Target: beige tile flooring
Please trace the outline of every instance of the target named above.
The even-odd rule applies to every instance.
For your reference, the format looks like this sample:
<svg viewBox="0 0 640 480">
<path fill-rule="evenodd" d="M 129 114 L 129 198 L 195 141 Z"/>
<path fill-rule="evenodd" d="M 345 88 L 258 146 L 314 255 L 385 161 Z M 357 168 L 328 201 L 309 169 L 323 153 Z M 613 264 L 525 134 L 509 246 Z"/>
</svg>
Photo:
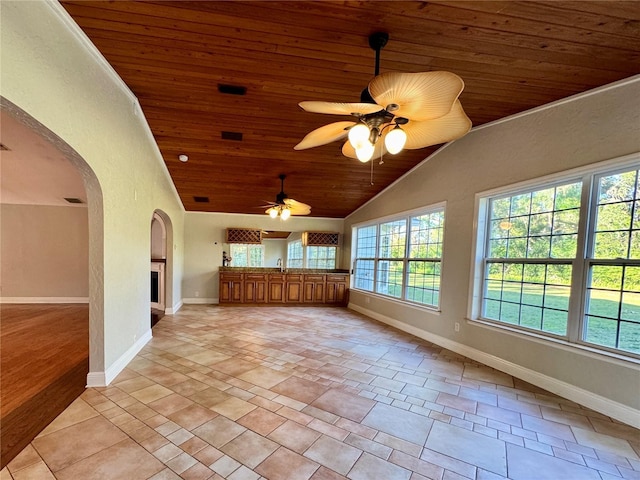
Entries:
<svg viewBox="0 0 640 480">
<path fill-rule="evenodd" d="M 473 361 L 342 308 L 313 308 L 184 306 L 177 315 L 164 317 L 153 330 L 154 338 L 108 388 L 89 388 L 0 473 L 0 480 L 47 479 L 162 479 L 299 480 L 364 479 L 387 480 L 524 479 L 583 480 L 640 479 L 640 431 Z"/>
</svg>

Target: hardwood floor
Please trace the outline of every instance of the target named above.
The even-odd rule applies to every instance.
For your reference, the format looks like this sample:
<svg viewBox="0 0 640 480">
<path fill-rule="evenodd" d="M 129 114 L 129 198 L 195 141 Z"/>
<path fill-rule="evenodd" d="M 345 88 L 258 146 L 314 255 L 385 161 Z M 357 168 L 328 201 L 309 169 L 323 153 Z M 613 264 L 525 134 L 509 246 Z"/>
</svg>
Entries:
<svg viewBox="0 0 640 480">
<path fill-rule="evenodd" d="M 2 468 L 18 453 L 48 424 L 84 391 L 88 371 L 89 305 L 67 304 L 5 304 L 0 306 L 0 426 L 1 463 Z"/>
</svg>

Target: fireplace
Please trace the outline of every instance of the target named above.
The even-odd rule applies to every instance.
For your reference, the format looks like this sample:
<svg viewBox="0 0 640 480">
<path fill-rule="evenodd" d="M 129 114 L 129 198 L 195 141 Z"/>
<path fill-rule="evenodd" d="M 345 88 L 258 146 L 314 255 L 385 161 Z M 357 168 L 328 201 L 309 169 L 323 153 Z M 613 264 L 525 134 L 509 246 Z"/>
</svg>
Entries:
<svg viewBox="0 0 640 480">
<path fill-rule="evenodd" d="M 165 310 L 165 265 L 164 260 L 160 261 L 154 261 L 151 262 L 151 309 Z"/>
</svg>

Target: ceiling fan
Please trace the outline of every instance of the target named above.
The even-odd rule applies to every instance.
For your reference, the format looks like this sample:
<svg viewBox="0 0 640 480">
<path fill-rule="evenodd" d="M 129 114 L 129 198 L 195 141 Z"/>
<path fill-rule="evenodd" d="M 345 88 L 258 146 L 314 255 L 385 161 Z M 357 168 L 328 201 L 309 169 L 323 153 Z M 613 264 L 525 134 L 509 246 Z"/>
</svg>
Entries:
<svg viewBox="0 0 640 480">
<path fill-rule="evenodd" d="M 311 131 L 293 149 L 300 150 L 321 146 L 348 137 L 342 148 L 342 152 L 346 157 L 358 159 L 362 162 L 368 162 L 374 155 L 381 156 L 387 152 L 395 154 L 405 149 L 418 149 L 454 140 L 465 135 L 471 129 L 471 122 L 465 113 L 458 98 L 464 87 L 463 79 L 453 73 L 442 71 L 411 73 L 390 72 L 379 74 L 380 51 L 388 41 L 388 33 L 376 32 L 369 37 L 369 46 L 376 51 L 375 77 L 363 91 L 359 103 L 341 103 L 318 101 L 303 101 L 298 104 L 306 112 L 342 115 L 351 115 L 358 118 L 354 121 L 343 121 L 332 123 Z"/>
<path fill-rule="evenodd" d="M 290 198 L 288 196 L 284 191 L 284 182 L 286 175 L 281 173 L 279 177 L 281 181 L 281 191 L 276 197 L 276 201 L 267 205 L 268 209 L 264 212 L 268 214 L 273 218 L 279 217 L 283 220 L 286 220 L 291 215 L 308 215 L 311 211 L 311 207 L 308 205 Z"/>
</svg>

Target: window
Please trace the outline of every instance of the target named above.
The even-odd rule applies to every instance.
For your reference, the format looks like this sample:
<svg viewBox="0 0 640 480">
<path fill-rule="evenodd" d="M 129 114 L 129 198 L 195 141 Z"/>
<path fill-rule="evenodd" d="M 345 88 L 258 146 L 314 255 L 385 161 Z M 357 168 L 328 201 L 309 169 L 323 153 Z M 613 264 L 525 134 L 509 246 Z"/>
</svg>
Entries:
<svg viewBox="0 0 640 480">
<path fill-rule="evenodd" d="M 616 349 L 640 354 L 640 261 L 640 188 L 637 169 L 625 172 L 597 177 L 594 192 L 594 220 L 588 249 L 590 253 L 587 265 L 586 297 L 584 319 L 584 341 Z"/>
<path fill-rule="evenodd" d="M 473 317 L 521 329 L 618 352 L 640 355 L 640 190 L 638 165 L 617 171 L 590 171 L 558 181 L 481 198 L 479 225 L 483 225 L 478 244 L 481 255 L 477 257 L 482 274 L 476 287 L 479 305 Z"/>
<path fill-rule="evenodd" d="M 440 206 L 428 211 L 393 219 L 379 223 L 357 227 L 355 231 L 354 288 L 396 298 L 402 300 L 434 307 L 438 307 L 440 298 L 440 279 L 444 218 L 444 207 Z"/>
<path fill-rule="evenodd" d="M 307 246 L 307 268 L 322 269 L 336 269 L 336 255 L 337 247 L 333 246 Z"/>
<path fill-rule="evenodd" d="M 510 196 L 489 199 L 490 213 L 486 264 L 484 280 L 483 317 L 561 335 L 566 334 L 573 259 L 577 251 L 577 235 L 582 185 L 579 181 Z"/>
<path fill-rule="evenodd" d="M 303 253 L 302 242 L 300 240 L 288 243 L 287 266 L 289 268 L 302 268 L 304 264 L 303 263 Z"/>
<path fill-rule="evenodd" d="M 303 247 L 301 239 L 288 244 L 287 266 L 290 268 L 302 268 L 306 265 L 307 268 L 318 269 L 336 269 L 336 263 L 337 247 L 333 246 L 311 246 Z"/>
<path fill-rule="evenodd" d="M 232 259 L 232 265 L 242 267 L 260 267 L 264 266 L 264 246 L 255 244 L 230 244 L 230 255 Z"/>
</svg>

